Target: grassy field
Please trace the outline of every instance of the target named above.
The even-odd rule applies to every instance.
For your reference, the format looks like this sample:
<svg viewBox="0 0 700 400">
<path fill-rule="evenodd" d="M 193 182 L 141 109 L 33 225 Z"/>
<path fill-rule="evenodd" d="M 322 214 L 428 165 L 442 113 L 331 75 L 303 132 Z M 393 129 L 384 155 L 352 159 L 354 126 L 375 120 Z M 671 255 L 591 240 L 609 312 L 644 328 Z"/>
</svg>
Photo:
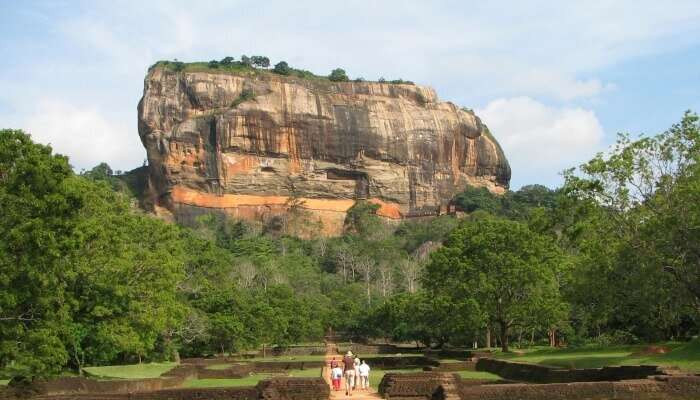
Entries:
<svg viewBox="0 0 700 400">
<path fill-rule="evenodd" d="M 0 386 L 6 386 L 9 382 L 9 380 L 0 380 Z"/>
<path fill-rule="evenodd" d="M 381 381 L 385 374 L 390 373 L 405 373 L 418 372 L 422 372 L 422 369 L 408 369 L 388 370 L 374 369 L 370 371 L 370 386 L 376 389 Z"/>
<path fill-rule="evenodd" d="M 279 356 L 275 357 L 271 356 L 265 357 L 258 357 L 247 359 L 241 361 L 268 361 L 275 362 L 298 361 L 325 361 L 325 355 L 300 355 L 298 356 Z"/>
<path fill-rule="evenodd" d="M 700 372 L 700 340 L 680 344 L 676 343 L 664 344 L 663 346 L 669 348 L 670 352 L 663 354 L 643 354 L 643 350 L 648 346 L 619 346 L 600 348 L 588 347 L 569 349 L 536 349 L 520 354 L 497 354 L 499 358 L 565 368 L 597 368 L 605 366 L 628 365 L 637 365 L 641 364 L 674 367 L 693 372 Z"/>
<path fill-rule="evenodd" d="M 221 387 L 234 387 L 255 386 L 260 381 L 274 375 L 270 374 L 253 374 L 247 377 L 232 379 L 194 379 L 186 381 L 183 386 L 189 388 L 198 388 Z"/>
<path fill-rule="evenodd" d="M 206 366 L 206 369 L 213 370 L 222 370 L 227 369 L 236 364 L 229 363 L 225 363 L 223 364 L 215 364 Z"/>
<path fill-rule="evenodd" d="M 464 371 L 457 371 L 456 373 L 460 375 L 464 379 L 492 380 L 497 380 L 502 378 L 497 375 L 486 372 L 466 370 Z"/>
<path fill-rule="evenodd" d="M 193 379 L 185 382 L 184 387 L 193 388 L 226 387 L 234 387 L 255 386 L 261 380 L 274 376 L 285 376 L 285 374 L 280 374 L 258 373 L 243 378 L 223 379 Z M 320 377 L 321 369 L 311 368 L 313 369 L 297 370 L 290 370 L 287 376 L 294 377 Z"/>
<path fill-rule="evenodd" d="M 127 379 L 150 378 L 158 377 L 164 373 L 174 368 L 177 364 L 173 362 L 167 362 L 163 363 L 146 363 L 130 365 L 93 367 L 86 367 L 85 370 L 90 374 L 103 378 L 116 378 Z"/>
<path fill-rule="evenodd" d="M 321 369 L 319 368 L 310 368 L 312 369 L 298 370 L 292 370 L 289 372 L 289 376 L 294 377 L 320 377 L 321 375 Z"/>
</svg>

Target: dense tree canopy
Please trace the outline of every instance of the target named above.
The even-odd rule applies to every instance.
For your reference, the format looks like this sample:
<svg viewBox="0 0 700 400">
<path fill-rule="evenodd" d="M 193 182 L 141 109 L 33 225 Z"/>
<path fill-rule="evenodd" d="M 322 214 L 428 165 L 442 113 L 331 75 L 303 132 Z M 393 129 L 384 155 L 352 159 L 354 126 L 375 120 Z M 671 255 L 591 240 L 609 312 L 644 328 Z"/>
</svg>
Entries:
<svg viewBox="0 0 700 400">
<path fill-rule="evenodd" d="M 388 225 L 377 213 L 377 205 L 361 201 L 349 210 L 341 237 L 298 239 L 318 231 L 318 221 L 308 217 L 292 198 L 288 217 L 251 224 L 213 214 L 202 215 L 186 227 L 169 224 L 139 210 L 135 197 L 145 186 L 142 168 L 122 175 L 104 163 L 75 175 L 66 157 L 53 153 L 50 147 L 34 143 L 24 131 L 0 130 L 0 375 L 42 376 L 90 365 L 208 355 L 321 339 L 329 326 L 351 338 L 379 337 L 429 346 L 490 345 L 493 331 L 503 349 L 532 344 L 569 345 L 686 339 L 697 334 L 700 297 L 700 129 L 697 115 L 688 112 L 680 123 L 660 135 L 634 140 L 624 134 L 613 150 L 565 174 L 566 185 L 557 191 L 535 184 L 497 196 L 483 188 L 468 188 L 451 202 L 461 213 Z M 273 71 L 284 74 L 305 74 L 279 62 Z M 245 62 L 264 67 L 264 60 L 242 57 Z M 229 56 L 217 64 L 224 68 L 234 60 Z"/>
<path fill-rule="evenodd" d="M 522 223 L 487 216 L 470 219 L 450 234 L 444 246 L 434 254 L 428 267 L 424 281 L 429 291 L 436 296 L 446 296 L 458 308 L 465 308 L 464 301 L 472 306 L 465 309 L 472 315 L 482 315 L 486 320 L 482 323 L 498 327 L 503 351 L 508 351 L 510 330 L 517 325 L 531 327 L 554 324 L 562 317 L 560 310 L 564 307 L 559 290 L 558 273 L 565 261 L 560 251 L 551 239 L 531 231 Z"/>
</svg>

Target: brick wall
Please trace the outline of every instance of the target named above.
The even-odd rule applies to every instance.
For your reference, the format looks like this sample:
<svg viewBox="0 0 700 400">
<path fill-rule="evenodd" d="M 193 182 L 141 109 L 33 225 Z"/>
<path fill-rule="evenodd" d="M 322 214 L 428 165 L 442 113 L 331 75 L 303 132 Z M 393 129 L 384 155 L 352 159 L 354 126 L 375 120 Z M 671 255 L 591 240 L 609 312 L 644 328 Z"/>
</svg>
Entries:
<svg viewBox="0 0 700 400">
<path fill-rule="evenodd" d="M 372 368 L 392 369 L 397 368 L 416 368 L 441 365 L 436 360 L 421 356 L 409 356 L 407 357 L 361 357 L 362 360 L 366 361 L 368 365 Z"/>
<path fill-rule="evenodd" d="M 273 378 L 261 381 L 256 387 L 259 394 L 259 398 L 263 400 L 327 400 L 330 396 L 330 388 L 323 378 Z"/>
<path fill-rule="evenodd" d="M 647 379 L 612 382 L 586 382 L 543 384 L 520 384 L 469 386 L 464 385 L 460 387 L 460 396 L 462 400 L 578 400 L 639 400 L 682 399 L 691 400 L 700 398 L 700 378 L 695 376 L 682 376 L 657 379 Z"/>
<path fill-rule="evenodd" d="M 494 373 L 506 379 L 520 381 L 539 383 L 558 383 L 604 381 L 615 381 L 635 379 L 643 379 L 652 375 L 662 375 L 663 371 L 656 366 L 628 366 L 608 367 L 589 369 L 561 369 L 532 364 L 521 363 L 492 359 L 479 359 L 476 364 L 476 370 Z"/>
<path fill-rule="evenodd" d="M 426 399 L 456 397 L 459 389 L 459 377 L 453 374 L 446 373 L 424 372 L 422 373 L 389 373 L 384 376 L 378 388 L 379 393 L 387 400 L 412 399 Z"/>
</svg>

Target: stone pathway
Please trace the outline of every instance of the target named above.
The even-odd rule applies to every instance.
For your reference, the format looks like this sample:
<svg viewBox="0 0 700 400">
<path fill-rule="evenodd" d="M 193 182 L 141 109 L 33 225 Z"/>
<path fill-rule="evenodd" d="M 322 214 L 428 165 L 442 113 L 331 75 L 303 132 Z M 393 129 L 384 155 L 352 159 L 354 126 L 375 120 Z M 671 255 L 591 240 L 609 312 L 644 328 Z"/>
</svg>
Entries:
<svg viewBox="0 0 700 400">
<path fill-rule="evenodd" d="M 351 396 L 346 396 L 344 388 L 345 386 L 345 378 L 342 378 L 341 383 L 341 391 L 333 391 L 330 375 L 330 362 L 334 356 L 340 363 L 342 356 L 338 354 L 338 349 L 336 344 L 332 343 L 328 343 L 326 346 L 326 356 L 325 358 L 326 364 L 323 368 L 323 375 L 324 379 L 331 388 L 331 393 L 330 400 L 345 400 L 349 399 L 358 400 L 379 400 L 383 398 L 377 393 L 376 388 L 371 388 L 368 390 L 354 390 Z"/>
</svg>

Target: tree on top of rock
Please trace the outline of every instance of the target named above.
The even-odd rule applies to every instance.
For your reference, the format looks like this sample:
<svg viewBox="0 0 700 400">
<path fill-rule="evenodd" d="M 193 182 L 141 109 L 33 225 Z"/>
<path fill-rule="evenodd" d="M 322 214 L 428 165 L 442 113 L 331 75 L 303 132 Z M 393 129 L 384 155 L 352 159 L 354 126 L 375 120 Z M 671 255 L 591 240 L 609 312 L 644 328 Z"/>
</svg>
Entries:
<svg viewBox="0 0 700 400">
<path fill-rule="evenodd" d="M 265 68 L 269 67 L 270 63 L 270 61 L 268 57 L 262 56 L 253 56 L 252 55 L 251 60 L 252 65 L 259 67 Z"/>
<path fill-rule="evenodd" d="M 291 69 L 288 64 L 288 63 L 284 61 L 280 61 L 274 66 L 273 71 L 275 73 L 282 75 L 289 75 L 291 71 Z"/>
<path fill-rule="evenodd" d="M 328 78 L 332 81 L 337 82 L 345 82 L 349 81 L 349 78 L 344 70 L 340 68 L 335 68 L 331 73 Z"/>
</svg>

